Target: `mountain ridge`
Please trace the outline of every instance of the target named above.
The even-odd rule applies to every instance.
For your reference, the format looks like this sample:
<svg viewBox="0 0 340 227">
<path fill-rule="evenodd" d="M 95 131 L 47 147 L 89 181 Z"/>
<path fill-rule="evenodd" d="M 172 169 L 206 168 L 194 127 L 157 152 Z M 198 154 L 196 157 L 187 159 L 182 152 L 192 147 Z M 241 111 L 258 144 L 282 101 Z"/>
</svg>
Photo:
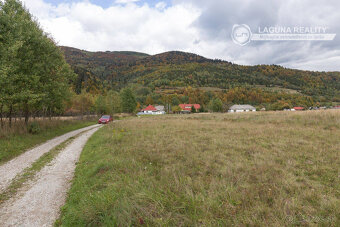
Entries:
<svg viewBox="0 0 340 227">
<path fill-rule="evenodd" d="M 151 87 L 183 87 L 187 86 L 200 87 L 217 87 L 223 89 L 228 89 L 233 87 L 248 86 L 252 86 L 279 87 L 296 90 L 305 95 L 321 98 L 334 101 L 340 101 L 340 72 L 321 72 L 293 69 L 286 68 L 279 65 L 263 65 L 245 66 L 218 59 L 209 59 L 196 54 L 179 51 L 170 51 L 154 55 L 149 55 L 137 52 L 123 51 L 91 52 L 68 47 L 61 47 L 67 62 L 74 68 L 82 68 L 90 73 L 99 80 L 103 82 L 103 87 L 110 89 L 119 89 L 124 87 L 131 83 L 135 83 Z"/>
</svg>

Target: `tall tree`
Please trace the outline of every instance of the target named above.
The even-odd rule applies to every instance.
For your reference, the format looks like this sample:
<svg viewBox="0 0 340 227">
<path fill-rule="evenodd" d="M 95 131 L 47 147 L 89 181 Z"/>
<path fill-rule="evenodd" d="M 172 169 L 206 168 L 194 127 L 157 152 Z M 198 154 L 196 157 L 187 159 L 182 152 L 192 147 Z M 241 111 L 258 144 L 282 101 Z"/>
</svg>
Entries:
<svg viewBox="0 0 340 227">
<path fill-rule="evenodd" d="M 32 112 L 42 110 L 45 106 L 49 111 L 54 113 L 61 112 L 65 98 L 67 97 L 68 83 L 75 75 L 66 63 L 61 52 L 52 39 L 47 34 L 43 32 L 38 23 L 33 19 L 31 14 L 25 9 L 20 1 L 16 0 L 6 0 L 1 6 L 0 23 L 1 34 L 0 41 L 0 47 L 1 51 L 5 49 L 4 53 L 1 57 L 2 65 L 0 70 L 6 70 L 6 74 L 3 74 L 4 82 L 8 85 L 6 91 L 2 91 L 7 94 L 4 99 L 9 111 L 9 118 L 15 105 L 24 113 L 26 124 Z"/>
<path fill-rule="evenodd" d="M 214 98 L 216 99 L 212 99 L 209 105 L 210 110 L 214 112 L 222 112 L 223 108 L 223 104 L 221 100 L 218 98 Z"/>
<path fill-rule="evenodd" d="M 1 62 L 0 64 L 1 78 L 0 83 L 1 91 L 1 100 L 3 108 L 7 109 L 7 116 L 9 119 L 9 124 L 11 127 L 12 119 L 12 115 L 14 108 L 18 103 L 17 88 L 18 67 L 20 63 L 18 59 L 18 50 L 23 46 L 23 42 L 20 38 L 22 34 L 19 21 L 24 21 L 24 17 L 19 13 L 21 13 L 20 8 L 16 7 L 14 3 L 8 2 L 6 1 L 5 3 L 1 3 L 0 16 L 0 54 L 1 52 L 0 58 Z"/>
<path fill-rule="evenodd" d="M 0 54 L 1 52 L 0 59 L 0 126 L 3 127 L 3 114 L 5 102 L 5 84 L 4 84 L 7 80 L 6 75 L 5 77 L 6 73 L 4 61 L 5 57 L 6 58 L 5 54 L 7 54 L 4 46 L 3 43 L 4 38 L 2 33 L 0 33 Z M 3 5 L 2 1 L 0 1 L 0 19 L 4 18 L 3 17 L 3 11 L 2 9 Z M 0 26 L 0 32 L 1 30 L 2 26 L 1 28 Z M 0 25 L 1 27 L 1 22 Z"/>
<path fill-rule="evenodd" d="M 132 90 L 130 88 L 126 88 L 121 91 L 122 110 L 122 111 L 128 113 L 133 113 L 136 109 L 137 103 L 134 95 Z"/>
<path fill-rule="evenodd" d="M 150 95 L 148 95 L 145 102 L 146 105 L 153 105 L 154 103 L 154 101 Z"/>
<path fill-rule="evenodd" d="M 113 91 L 109 91 L 107 95 L 107 103 L 109 111 L 109 113 L 111 113 L 112 114 L 121 112 L 121 98 L 117 92 Z"/>
<path fill-rule="evenodd" d="M 95 105 L 96 113 L 101 115 L 104 114 L 108 114 L 107 101 L 107 100 L 106 96 L 100 95 L 96 98 Z"/>
</svg>

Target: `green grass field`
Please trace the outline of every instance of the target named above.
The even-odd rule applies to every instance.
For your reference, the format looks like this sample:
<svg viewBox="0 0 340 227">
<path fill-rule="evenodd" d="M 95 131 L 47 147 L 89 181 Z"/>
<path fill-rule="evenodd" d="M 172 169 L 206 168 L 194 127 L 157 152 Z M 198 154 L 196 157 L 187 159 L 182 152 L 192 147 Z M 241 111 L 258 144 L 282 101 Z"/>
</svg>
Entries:
<svg viewBox="0 0 340 227">
<path fill-rule="evenodd" d="M 276 112 L 237 114 L 203 114 L 180 116 L 164 116 L 149 118 L 135 118 L 114 123 L 101 129 L 90 139 L 83 152 L 77 167 L 74 181 L 57 225 L 66 226 L 137 226 L 141 225 L 154 226 L 283 226 L 340 226 L 340 111 L 310 111 L 308 112 Z"/>
<path fill-rule="evenodd" d="M 93 120 L 47 120 L 39 123 L 41 130 L 38 134 L 32 134 L 28 133 L 26 128 L 22 122 L 15 123 L 11 129 L 7 127 L 2 129 L 0 128 L 1 132 L 0 133 L 0 164 L 1 164 L 19 155 L 28 149 L 33 147 L 57 136 L 59 136 L 71 131 L 95 124 L 96 122 Z"/>
</svg>

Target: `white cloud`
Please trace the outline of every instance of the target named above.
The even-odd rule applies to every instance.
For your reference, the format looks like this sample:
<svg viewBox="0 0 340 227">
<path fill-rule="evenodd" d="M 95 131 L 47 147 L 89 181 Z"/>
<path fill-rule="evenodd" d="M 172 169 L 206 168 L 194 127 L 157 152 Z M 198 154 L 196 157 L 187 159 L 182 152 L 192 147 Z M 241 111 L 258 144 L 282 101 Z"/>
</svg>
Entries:
<svg viewBox="0 0 340 227">
<path fill-rule="evenodd" d="M 133 3 L 125 5 L 115 5 L 105 9 L 86 1 L 82 2 L 67 4 L 61 4 L 54 6 L 45 3 L 41 0 L 23 0 L 29 9 L 39 20 L 44 30 L 51 34 L 60 45 L 65 45 L 94 51 L 115 50 L 128 50 L 139 51 L 154 54 L 171 50 L 187 50 L 198 37 L 197 30 L 190 25 L 196 20 L 200 14 L 199 10 L 187 4 L 181 4 L 165 8 L 153 8 L 146 4 L 140 6 Z"/>
<path fill-rule="evenodd" d="M 125 4 L 132 3 L 140 1 L 141 0 L 116 0 L 115 3 L 120 4 Z"/>
<path fill-rule="evenodd" d="M 167 4 L 164 2 L 159 2 L 155 5 L 156 9 L 158 9 L 162 10 L 166 8 Z"/>
<path fill-rule="evenodd" d="M 319 26 L 328 26 L 335 33 L 340 32 L 340 27 L 338 23 L 340 16 L 332 5 L 340 5 L 336 0 L 331 0 L 327 3 L 320 3 L 316 0 L 302 0 L 297 3 L 293 0 L 279 0 L 269 3 L 265 0 L 244 0 L 241 5 L 238 0 L 221 1 L 217 0 L 173 0 L 171 6 L 160 0 L 153 8 L 147 4 L 136 4 L 136 0 L 116 0 L 114 5 L 105 9 L 86 0 L 72 3 L 61 3 L 55 6 L 46 3 L 42 0 L 23 0 L 31 12 L 37 17 L 43 28 L 53 36 L 60 44 L 93 51 L 120 50 L 138 51 L 153 54 L 173 50 L 178 50 L 196 53 L 211 58 L 218 58 L 241 64 L 280 64 L 288 67 L 318 70 L 340 70 L 340 64 L 335 64 L 338 58 L 340 44 L 338 36 L 333 42 L 253 42 L 243 48 L 232 42 L 230 38 L 232 24 L 243 23 L 249 24 L 253 28 L 260 26 L 286 25 Z"/>
</svg>

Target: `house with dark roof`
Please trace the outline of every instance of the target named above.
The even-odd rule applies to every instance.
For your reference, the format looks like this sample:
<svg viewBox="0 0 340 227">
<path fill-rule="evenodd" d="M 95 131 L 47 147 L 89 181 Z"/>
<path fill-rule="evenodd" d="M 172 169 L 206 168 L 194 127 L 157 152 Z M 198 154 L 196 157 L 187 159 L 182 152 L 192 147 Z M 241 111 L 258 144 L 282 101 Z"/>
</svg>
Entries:
<svg viewBox="0 0 340 227">
<path fill-rule="evenodd" d="M 234 105 L 230 107 L 228 111 L 229 112 L 233 113 L 236 112 L 255 112 L 256 110 L 256 108 L 250 105 Z"/>
<path fill-rule="evenodd" d="M 158 110 L 156 111 L 163 112 L 165 113 L 165 107 L 162 105 L 158 105 L 154 107 Z"/>
</svg>

